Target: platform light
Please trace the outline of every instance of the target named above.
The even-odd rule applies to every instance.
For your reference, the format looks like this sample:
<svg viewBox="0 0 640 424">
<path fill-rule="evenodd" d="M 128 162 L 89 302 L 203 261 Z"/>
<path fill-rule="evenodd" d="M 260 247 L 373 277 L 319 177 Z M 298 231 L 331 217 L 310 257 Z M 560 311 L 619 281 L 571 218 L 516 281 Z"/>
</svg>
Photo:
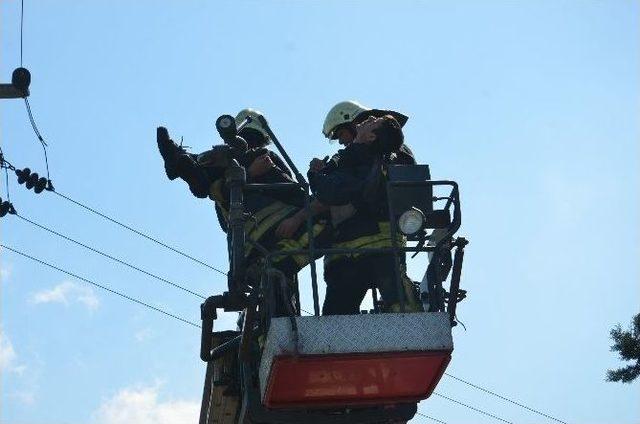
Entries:
<svg viewBox="0 0 640 424">
<path fill-rule="evenodd" d="M 417 208 L 413 207 L 406 211 L 399 217 L 398 221 L 398 225 L 402 233 L 408 236 L 416 233 L 424 227 L 425 223 L 425 217 L 421 210 Z"/>
</svg>

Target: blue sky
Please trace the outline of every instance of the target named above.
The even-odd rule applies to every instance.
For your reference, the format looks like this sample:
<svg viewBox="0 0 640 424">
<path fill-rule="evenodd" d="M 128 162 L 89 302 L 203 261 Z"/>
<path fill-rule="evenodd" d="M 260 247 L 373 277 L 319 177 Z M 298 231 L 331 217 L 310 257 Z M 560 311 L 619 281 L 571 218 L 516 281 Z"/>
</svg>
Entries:
<svg viewBox="0 0 640 424">
<path fill-rule="evenodd" d="M 420 162 L 430 164 L 434 178 L 456 179 L 461 187 L 464 223 L 461 233 L 470 238 L 462 281 L 469 295 L 458 311 L 468 330 L 454 328 L 455 353 L 448 371 L 572 423 L 630 423 L 640 421 L 639 386 L 604 382 L 605 370 L 620 364 L 609 348 L 608 330 L 617 323 L 627 324 L 640 307 L 639 229 L 640 44 L 638 1 L 438 2 L 397 1 L 139 2 L 25 0 L 24 64 L 33 73 L 31 104 L 41 131 L 48 141 L 52 180 L 58 190 L 224 269 L 225 242 L 209 202 L 192 198 L 184 184 L 166 181 L 155 143 L 155 126 L 164 125 L 197 151 L 219 142 L 212 126 L 216 116 L 250 106 L 262 110 L 299 167 L 336 149 L 320 135 L 324 115 L 335 102 L 352 98 L 374 107 L 393 108 L 411 116 L 404 133 Z M 1 388 L 0 420 L 4 423 L 177 423 L 196 419 L 205 366 L 198 358 L 199 331 L 5 251 L 1 252 Z M 152 244 L 47 193 L 35 195 L 10 178 L 11 199 L 20 214 L 205 294 L 219 293 L 226 285 L 221 275 Z M 0 221 L 2 242 L 194 321 L 199 321 L 199 300 L 49 235 L 12 216 Z M 29 126 L 23 103 L 14 99 L 0 103 L 0 141 L 6 157 L 16 166 L 44 170 L 42 151 Z M 518 423 L 544 423 L 544 419 L 444 377 L 437 391 Z M 0 77 L 6 83 L 19 63 L 19 1 L 0 2 Z M 449 423 L 491 422 L 495 421 L 435 396 L 419 405 L 422 412 Z M 412 276 L 419 279 L 426 263 L 420 257 L 409 265 Z M 307 311 L 312 309 L 309 289 L 302 295 Z M 232 328 L 234 315 L 221 319 L 223 328 Z M 412 422 L 433 422 L 418 416 Z"/>
</svg>

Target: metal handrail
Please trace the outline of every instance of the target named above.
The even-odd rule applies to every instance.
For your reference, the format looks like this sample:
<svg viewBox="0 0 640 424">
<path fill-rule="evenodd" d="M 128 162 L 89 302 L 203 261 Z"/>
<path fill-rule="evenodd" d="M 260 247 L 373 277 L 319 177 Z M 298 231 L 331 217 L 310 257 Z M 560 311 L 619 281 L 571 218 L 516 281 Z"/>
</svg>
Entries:
<svg viewBox="0 0 640 424">
<path fill-rule="evenodd" d="M 243 188 L 248 191 L 276 191 L 298 187 L 305 189 L 305 209 L 307 213 L 307 231 L 310 243 L 309 248 L 284 251 L 271 251 L 265 258 L 267 263 L 271 263 L 274 257 L 301 255 L 307 255 L 311 269 L 312 290 L 314 303 L 314 315 L 318 316 L 320 311 L 318 295 L 317 278 L 315 271 L 315 258 L 316 254 L 325 255 L 329 254 L 380 253 L 393 253 L 396 259 L 395 274 L 396 284 L 399 290 L 402 291 L 402 278 L 398 253 L 405 252 L 437 252 L 457 231 L 461 224 L 461 213 L 459 199 L 458 185 L 455 181 L 445 180 L 429 180 L 416 182 L 400 181 L 387 181 L 387 187 L 409 187 L 448 186 L 452 187 L 445 209 L 454 208 L 452 221 L 445 236 L 441 238 L 435 246 L 428 245 L 411 247 L 397 245 L 397 237 L 395 217 L 390 216 L 390 223 L 393 248 L 314 248 L 313 243 L 313 223 L 310 211 L 310 196 L 306 182 L 302 183 L 247 184 Z M 393 213 L 391 196 L 387 196 L 389 214 Z M 405 311 L 404 296 L 400 292 L 400 302 L 401 310 Z"/>
</svg>

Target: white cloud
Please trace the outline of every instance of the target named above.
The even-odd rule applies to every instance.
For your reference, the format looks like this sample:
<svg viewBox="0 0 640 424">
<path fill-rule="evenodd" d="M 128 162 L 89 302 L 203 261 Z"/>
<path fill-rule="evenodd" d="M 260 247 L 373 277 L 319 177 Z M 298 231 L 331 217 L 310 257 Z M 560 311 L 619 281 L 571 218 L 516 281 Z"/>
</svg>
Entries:
<svg viewBox="0 0 640 424">
<path fill-rule="evenodd" d="M 33 368 L 22 364 L 18 364 L 17 358 L 18 356 L 9 337 L 0 326 L 0 375 L 7 378 L 6 388 L 9 389 L 4 391 L 3 395 L 20 403 L 27 405 L 31 405 L 35 404 L 37 384 L 37 373 L 33 373 Z M 25 373 L 27 369 L 31 372 Z"/>
<path fill-rule="evenodd" d="M 94 415 L 94 421 L 100 424 L 127 424 L 131 423 L 142 424 L 180 424 L 198 421 L 200 403 L 196 401 L 174 400 L 163 402 L 158 400 L 160 385 L 148 387 L 126 388 L 121 390 L 111 398 L 104 401 Z"/>
<path fill-rule="evenodd" d="M 0 371 L 7 371 L 15 369 L 13 365 L 15 361 L 16 355 L 15 351 L 11 342 L 2 329 L 0 327 Z"/>
<path fill-rule="evenodd" d="M 11 274 L 11 266 L 9 265 L 0 265 L 0 283 L 5 283 L 9 278 Z"/>
<path fill-rule="evenodd" d="M 31 297 L 31 302 L 35 304 L 48 303 L 62 303 L 66 305 L 75 302 L 82 304 L 92 311 L 98 308 L 99 304 L 99 300 L 91 288 L 69 281 L 65 281 L 49 290 L 44 290 L 34 293 Z"/>
<path fill-rule="evenodd" d="M 33 405 L 35 402 L 35 395 L 33 392 L 25 391 L 18 391 L 20 392 L 16 392 L 10 393 L 8 395 L 9 397 L 15 399 L 19 402 L 26 405 Z"/>
<path fill-rule="evenodd" d="M 149 328 L 145 328 L 140 330 L 135 333 L 135 339 L 139 342 L 143 342 L 151 339 L 155 336 L 153 331 Z"/>
</svg>

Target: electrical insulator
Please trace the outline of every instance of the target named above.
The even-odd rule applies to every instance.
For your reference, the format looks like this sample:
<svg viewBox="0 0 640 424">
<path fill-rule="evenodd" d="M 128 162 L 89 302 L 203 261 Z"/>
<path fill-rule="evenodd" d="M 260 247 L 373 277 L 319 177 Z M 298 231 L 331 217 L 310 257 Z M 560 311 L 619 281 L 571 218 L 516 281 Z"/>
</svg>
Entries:
<svg viewBox="0 0 640 424">
<path fill-rule="evenodd" d="M 20 67 L 14 70 L 12 74 L 12 85 L 24 92 L 27 93 L 31 80 L 31 76 L 29 71 L 25 68 Z"/>
<path fill-rule="evenodd" d="M 30 175 L 25 184 L 25 185 L 27 189 L 31 189 L 37 184 L 39 177 L 38 173 L 34 173 Z"/>
<path fill-rule="evenodd" d="M 34 187 L 34 191 L 38 194 L 45 190 L 47 187 L 48 180 L 44 177 L 40 177 Z"/>
<path fill-rule="evenodd" d="M 31 172 L 30 168 L 25 168 L 22 170 L 16 170 L 15 172 L 18 178 L 18 183 L 21 184 L 25 183 L 30 176 Z"/>
<path fill-rule="evenodd" d="M 16 176 L 17 174 L 19 184 L 25 184 L 27 189 L 34 189 L 35 193 L 39 194 L 45 190 L 52 191 L 54 190 L 53 186 L 50 180 L 44 177 L 40 177 L 37 172 L 31 173 L 31 170 L 29 168 L 25 168 L 21 170 L 15 170 Z"/>
<path fill-rule="evenodd" d="M 4 201 L 0 203 L 0 217 L 4 217 L 7 213 L 14 214 L 16 213 L 14 208 L 12 204 L 8 201 Z"/>
</svg>

